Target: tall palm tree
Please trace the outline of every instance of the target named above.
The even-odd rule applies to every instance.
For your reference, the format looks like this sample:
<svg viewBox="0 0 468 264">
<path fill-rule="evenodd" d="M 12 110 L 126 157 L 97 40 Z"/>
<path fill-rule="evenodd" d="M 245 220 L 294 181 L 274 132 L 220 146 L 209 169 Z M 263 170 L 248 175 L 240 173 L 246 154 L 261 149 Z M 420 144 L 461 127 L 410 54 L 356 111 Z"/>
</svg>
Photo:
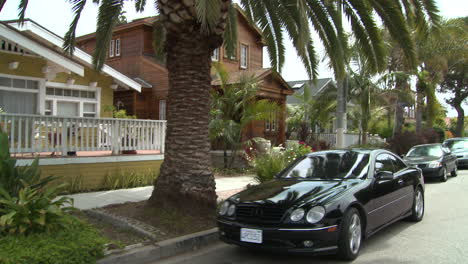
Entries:
<svg viewBox="0 0 468 264">
<path fill-rule="evenodd" d="M 158 47 L 166 53 L 166 64 L 169 74 L 169 85 L 165 158 L 150 201 L 155 204 L 175 206 L 180 204 L 216 208 L 215 185 L 209 158 L 210 142 L 208 134 L 210 103 L 211 78 L 210 73 L 211 57 L 212 51 L 225 41 L 228 53 L 233 54 L 235 46 L 235 25 L 236 13 L 231 0 L 156 0 L 156 7 L 161 21 L 159 31 L 165 41 Z M 337 76 L 344 75 L 343 31 L 336 2 L 327 0 L 239 0 L 250 21 L 259 25 L 262 30 L 270 57 L 272 67 L 277 71 L 281 71 L 285 58 L 285 47 L 283 41 L 286 33 L 290 38 L 309 75 L 315 77 L 317 73 L 318 59 L 311 36 L 312 29 L 317 32 Z M 362 48 L 369 51 L 365 54 L 371 62 L 381 62 L 382 39 L 377 29 L 376 19 L 379 18 L 395 40 L 402 46 L 408 61 L 415 62 L 414 46 L 405 19 L 404 13 L 415 9 L 423 15 L 434 16 L 432 12 L 426 12 L 429 6 L 434 6 L 434 0 L 342 0 L 343 10 Z M 96 50 L 93 57 L 97 69 L 101 68 L 105 60 L 113 29 L 124 6 L 124 0 L 93 0 L 99 7 L 96 35 Z M 71 53 L 74 49 L 77 23 L 87 0 L 70 0 L 75 16 L 66 35 L 64 48 Z M 24 19 L 28 1 L 20 1 L 19 12 L 20 19 Z M 136 10 L 141 11 L 145 8 L 146 0 L 134 0 Z"/>
</svg>

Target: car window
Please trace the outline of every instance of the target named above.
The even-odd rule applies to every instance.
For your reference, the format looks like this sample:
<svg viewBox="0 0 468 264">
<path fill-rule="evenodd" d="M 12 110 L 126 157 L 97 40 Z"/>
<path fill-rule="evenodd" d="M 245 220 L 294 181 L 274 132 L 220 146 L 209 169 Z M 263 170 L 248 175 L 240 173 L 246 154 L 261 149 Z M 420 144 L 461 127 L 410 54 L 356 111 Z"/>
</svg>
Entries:
<svg viewBox="0 0 468 264">
<path fill-rule="evenodd" d="M 361 179 L 366 177 L 368 171 L 370 156 L 366 153 L 362 153 L 354 151 L 331 151 L 327 152 L 317 153 L 305 157 L 283 172 L 280 176 L 282 178 L 319 179 L 354 179 L 358 178 Z"/>
<path fill-rule="evenodd" d="M 391 155 L 387 154 L 379 154 L 376 159 L 375 164 L 375 173 L 382 171 L 396 172 L 394 167 L 393 162 Z"/>
<path fill-rule="evenodd" d="M 406 164 L 403 162 L 398 158 L 392 155 L 390 155 L 390 159 L 392 160 L 395 170 L 395 172 L 401 171 L 402 170 L 406 168 L 407 168 Z"/>
<path fill-rule="evenodd" d="M 448 142 L 447 140 L 445 144 L 453 151 L 459 149 L 468 149 L 468 140 L 449 140 Z"/>
<path fill-rule="evenodd" d="M 443 155 L 442 149 L 440 146 L 436 145 L 432 145 L 426 146 L 428 145 L 424 146 L 418 146 L 411 149 L 410 150 L 406 156 L 409 157 L 432 156 L 430 157 L 439 157 Z"/>
</svg>

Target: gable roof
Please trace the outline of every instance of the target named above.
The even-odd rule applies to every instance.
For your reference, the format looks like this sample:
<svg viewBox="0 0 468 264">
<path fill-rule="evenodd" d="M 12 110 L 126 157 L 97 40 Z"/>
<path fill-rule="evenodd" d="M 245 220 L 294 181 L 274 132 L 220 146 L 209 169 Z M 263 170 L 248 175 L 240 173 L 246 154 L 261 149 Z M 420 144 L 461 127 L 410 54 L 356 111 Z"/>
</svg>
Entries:
<svg viewBox="0 0 468 264">
<path fill-rule="evenodd" d="M 151 17 L 139 18 L 125 24 L 117 25 L 119 26 L 114 27 L 113 32 L 114 33 L 140 26 L 148 26 L 152 27 L 154 22 L 157 21 L 159 16 L 153 16 Z M 246 22 L 249 27 L 253 30 L 261 40 L 261 41 L 265 46 L 265 42 L 263 39 L 263 35 L 261 29 L 257 25 L 253 23 L 249 20 L 247 15 L 243 9 L 237 4 L 233 4 L 235 8 L 241 16 Z M 95 38 L 95 32 L 75 38 L 77 43 L 87 40 Z"/>
<path fill-rule="evenodd" d="M 289 95 L 295 93 L 288 84 L 282 77 L 279 73 L 276 72 L 269 68 L 264 69 L 259 69 L 257 70 L 247 71 L 229 72 L 229 78 L 227 84 L 235 84 L 239 83 L 242 77 L 246 75 L 248 76 L 252 76 L 261 82 L 265 78 L 270 75 L 276 80 L 280 82 L 283 90 L 285 91 L 284 93 Z M 216 74 L 213 78 L 211 85 L 216 86 L 221 86 L 221 81 Z"/>
<path fill-rule="evenodd" d="M 77 48 L 76 47 L 73 56 L 64 54 L 62 46 L 63 46 L 63 39 L 54 33 L 35 22 L 27 18 L 21 26 L 17 20 L 0 22 L 0 36 L 3 36 L 30 50 L 35 53 L 42 56 L 55 63 L 81 76 L 85 75 L 83 65 L 93 68 L 92 56 L 85 52 Z M 132 79 L 105 64 L 102 69 L 102 73 L 106 74 L 113 78 L 115 82 L 122 86 L 131 88 L 140 92 L 141 90 L 141 85 Z"/>
<path fill-rule="evenodd" d="M 324 91 L 328 85 L 333 83 L 333 80 L 330 78 L 321 78 L 323 79 L 311 80 L 305 80 L 291 81 L 287 83 L 293 88 L 295 94 L 300 95 L 304 93 L 304 89 L 307 83 L 309 88 L 311 93 L 310 93 L 312 97 L 316 96 L 320 93 Z M 294 96 L 288 96 L 287 99 L 287 104 L 295 104 L 299 103 L 299 100 Z"/>
</svg>

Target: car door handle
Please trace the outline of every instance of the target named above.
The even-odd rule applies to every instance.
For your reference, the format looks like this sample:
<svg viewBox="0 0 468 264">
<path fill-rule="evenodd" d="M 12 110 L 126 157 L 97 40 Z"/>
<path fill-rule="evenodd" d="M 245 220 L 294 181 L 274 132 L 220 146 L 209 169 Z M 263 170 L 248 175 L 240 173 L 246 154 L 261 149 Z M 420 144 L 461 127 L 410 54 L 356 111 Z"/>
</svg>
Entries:
<svg viewBox="0 0 468 264">
<path fill-rule="evenodd" d="M 404 182 L 404 180 L 403 179 L 399 179 L 398 182 L 398 184 L 402 185 Z"/>
</svg>

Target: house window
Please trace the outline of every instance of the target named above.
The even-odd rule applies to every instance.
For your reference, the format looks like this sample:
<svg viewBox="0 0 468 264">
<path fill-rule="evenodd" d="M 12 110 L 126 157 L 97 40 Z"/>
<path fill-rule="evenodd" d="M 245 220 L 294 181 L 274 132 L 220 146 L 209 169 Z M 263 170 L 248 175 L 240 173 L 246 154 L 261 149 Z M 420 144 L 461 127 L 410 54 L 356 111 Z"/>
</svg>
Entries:
<svg viewBox="0 0 468 264">
<path fill-rule="evenodd" d="M 266 121 L 265 119 L 265 130 L 269 132 L 273 132 L 277 131 L 278 121 L 278 116 L 277 112 L 274 112 L 270 113 L 269 117 Z"/>
<path fill-rule="evenodd" d="M 44 114 L 47 115 L 52 115 L 53 113 L 53 101 L 50 100 L 46 100 L 45 103 L 45 109 Z"/>
<path fill-rule="evenodd" d="M 109 57 L 112 57 L 110 58 L 114 57 L 115 47 L 115 40 L 111 40 L 109 50 Z"/>
<path fill-rule="evenodd" d="M 221 49 L 217 48 L 213 50 L 213 53 L 211 59 L 212 57 L 212 61 L 219 61 L 220 54 L 220 50 Z"/>
<path fill-rule="evenodd" d="M 115 42 L 115 56 L 120 56 L 121 54 L 121 50 L 120 39 L 116 39 Z"/>
<path fill-rule="evenodd" d="M 248 67 L 249 47 L 247 45 L 243 44 L 241 44 L 240 49 L 241 49 L 240 56 L 240 68 L 245 69 L 249 68 Z"/>
<path fill-rule="evenodd" d="M 46 98 L 44 110 L 45 115 L 76 117 L 98 117 L 99 109 L 99 94 L 100 88 L 92 88 L 84 86 L 79 86 L 71 88 L 65 86 L 65 84 L 57 83 L 47 83 L 49 87 L 46 87 Z"/>
<path fill-rule="evenodd" d="M 96 117 L 96 104 L 94 103 L 83 103 L 83 117 Z"/>
<path fill-rule="evenodd" d="M 166 100 L 160 100 L 159 103 L 159 119 L 162 120 L 166 120 Z"/>
<path fill-rule="evenodd" d="M 0 108 L 1 108 L 8 113 L 27 114 L 37 114 L 38 108 L 39 80 L 34 80 L 26 79 L 7 76 L 0 76 Z"/>
<path fill-rule="evenodd" d="M 224 47 L 224 58 L 229 58 L 231 60 L 236 60 L 237 58 L 237 50 L 235 47 L 233 54 L 234 55 L 228 56 L 228 53 L 226 47 Z"/>
</svg>

